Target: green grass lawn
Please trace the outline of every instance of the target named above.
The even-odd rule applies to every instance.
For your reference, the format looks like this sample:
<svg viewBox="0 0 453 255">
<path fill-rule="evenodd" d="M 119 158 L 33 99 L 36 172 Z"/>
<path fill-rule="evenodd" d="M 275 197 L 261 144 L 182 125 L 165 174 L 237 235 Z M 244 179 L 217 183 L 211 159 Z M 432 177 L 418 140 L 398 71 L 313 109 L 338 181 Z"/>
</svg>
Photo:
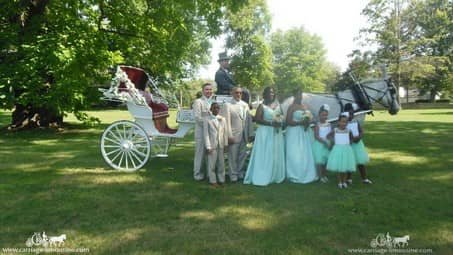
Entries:
<svg viewBox="0 0 453 255">
<path fill-rule="evenodd" d="M 91 254 L 347 254 L 349 248 L 370 248 L 370 242 L 377 234 L 389 232 L 391 236 L 411 235 L 408 248 L 430 248 L 434 254 L 453 254 L 453 109 L 430 110 L 404 110 L 394 117 L 384 112 L 376 112 L 374 117 L 369 116 L 365 125 L 365 143 L 372 158 L 367 170 L 374 184 L 370 186 L 360 184 L 358 174 L 354 174 L 354 185 L 345 191 L 336 187 L 334 175 L 330 175 L 331 182 L 327 184 L 314 183 L 305 185 L 287 183 L 260 187 L 238 184 L 229 184 L 220 189 L 212 189 L 207 184 L 192 181 L 193 140 L 191 135 L 180 141 L 171 150 L 167 159 L 151 159 L 142 171 L 131 173 L 116 172 L 107 167 L 100 154 L 99 141 L 102 131 L 111 122 L 121 119 L 131 119 L 126 111 L 90 112 L 102 119 L 103 124 L 94 128 L 83 126 L 70 117 L 64 131 L 44 130 L 8 132 L 3 129 L 0 135 L 0 230 L 0 247 L 25 247 L 25 241 L 35 232 L 45 231 L 48 236 L 66 234 L 65 248 L 88 247 Z M 0 111 L 0 127 L 9 123 L 9 113 Z"/>
</svg>

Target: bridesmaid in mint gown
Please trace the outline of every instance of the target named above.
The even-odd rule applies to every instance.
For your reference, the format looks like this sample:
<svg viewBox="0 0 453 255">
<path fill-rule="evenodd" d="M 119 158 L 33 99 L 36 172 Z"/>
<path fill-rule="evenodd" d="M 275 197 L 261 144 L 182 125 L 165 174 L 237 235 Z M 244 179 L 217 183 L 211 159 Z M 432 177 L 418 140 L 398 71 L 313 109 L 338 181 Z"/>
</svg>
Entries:
<svg viewBox="0 0 453 255">
<path fill-rule="evenodd" d="M 288 109 L 286 120 L 288 126 L 286 130 L 286 175 L 288 180 L 295 183 L 309 183 L 317 180 L 318 178 L 312 150 L 312 138 L 313 134 L 309 125 L 312 119 L 312 115 L 307 106 L 302 103 L 302 91 L 298 88 L 294 93 L 294 102 Z"/>
<path fill-rule="evenodd" d="M 252 151 L 250 160 L 244 180 L 244 184 L 251 184 L 261 186 L 265 186 L 272 183 L 280 183 L 284 181 L 285 177 L 285 155 L 284 140 L 282 128 L 283 122 L 283 115 L 280 107 L 278 103 L 275 99 L 275 94 L 273 88 L 267 86 L 263 93 L 264 102 L 258 108 L 255 116 L 255 120 L 259 126 L 256 132 L 254 145 Z"/>
</svg>

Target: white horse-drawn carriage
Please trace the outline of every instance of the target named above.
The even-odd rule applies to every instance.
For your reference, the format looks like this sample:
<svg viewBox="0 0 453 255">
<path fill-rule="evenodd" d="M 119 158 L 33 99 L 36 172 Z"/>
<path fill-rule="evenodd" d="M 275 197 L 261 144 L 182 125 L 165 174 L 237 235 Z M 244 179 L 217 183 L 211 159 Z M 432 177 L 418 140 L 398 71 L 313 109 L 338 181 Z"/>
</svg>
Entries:
<svg viewBox="0 0 453 255">
<path fill-rule="evenodd" d="M 126 66 L 118 66 L 116 72 L 114 79 L 113 77 L 110 89 L 100 89 L 103 94 L 103 99 L 118 102 L 125 103 L 129 112 L 133 117 L 135 121 L 123 120 L 117 121 L 108 126 L 104 131 L 101 137 L 101 153 L 106 163 L 114 169 L 126 171 L 134 171 L 144 166 L 150 157 L 166 157 L 170 146 L 176 139 L 184 137 L 193 126 L 194 122 L 192 110 L 178 108 L 176 120 L 178 124 L 178 130 L 170 129 L 165 122 L 168 115 L 168 103 L 156 85 L 147 73 L 143 70 L 138 68 Z M 148 87 L 152 93 L 152 102 L 147 102 L 144 95 L 151 92 L 144 90 Z M 160 116 L 156 116 L 156 112 L 164 113 Z"/>
</svg>

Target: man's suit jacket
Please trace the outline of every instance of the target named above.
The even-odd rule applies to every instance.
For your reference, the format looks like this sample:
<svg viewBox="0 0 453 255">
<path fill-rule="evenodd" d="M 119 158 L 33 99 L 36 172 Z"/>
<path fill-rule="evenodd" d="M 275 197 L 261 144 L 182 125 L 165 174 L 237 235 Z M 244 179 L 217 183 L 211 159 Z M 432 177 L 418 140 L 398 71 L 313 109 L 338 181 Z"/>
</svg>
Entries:
<svg viewBox="0 0 453 255">
<path fill-rule="evenodd" d="M 230 102 L 226 103 L 222 111 L 222 115 L 226 118 L 227 126 L 228 138 L 233 139 L 233 143 L 240 143 L 242 138 L 246 143 L 249 137 L 253 136 L 253 125 L 251 116 L 249 110 L 248 104 L 241 100 L 239 102 L 234 99 L 233 98 Z"/>
<path fill-rule="evenodd" d="M 195 121 L 195 139 L 202 139 L 203 137 L 203 125 L 204 119 L 206 119 L 210 114 L 210 105 L 209 100 L 205 97 L 203 95 L 203 97 L 196 99 L 193 104 L 193 113 Z"/>
<path fill-rule="evenodd" d="M 215 94 L 224 95 L 230 95 L 231 88 L 232 89 L 235 85 L 235 83 L 231 74 L 226 70 L 222 68 L 219 68 L 216 73 L 215 76 L 215 81 L 217 85 L 217 93 Z"/>
<path fill-rule="evenodd" d="M 226 119 L 219 115 L 215 116 L 211 115 L 204 120 L 204 128 L 203 126 L 204 140 L 206 149 L 212 149 L 223 148 L 228 145 L 228 138 L 226 130 Z"/>
</svg>

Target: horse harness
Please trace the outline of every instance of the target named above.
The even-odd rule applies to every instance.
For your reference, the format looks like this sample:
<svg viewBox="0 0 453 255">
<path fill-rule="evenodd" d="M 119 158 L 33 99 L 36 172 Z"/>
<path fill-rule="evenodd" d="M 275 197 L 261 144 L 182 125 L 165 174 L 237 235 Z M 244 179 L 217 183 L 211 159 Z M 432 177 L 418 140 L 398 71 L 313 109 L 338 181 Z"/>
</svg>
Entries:
<svg viewBox="0 0 453 255">
<path fill-rule="evenodd" d="M 391 93 L 395 93 L 395 89 L 390 79 L 385 79 L 386 85 L 387 83 L 387 88 L 383 91 L 376 89 L 375 88 L 358 83 L 353 87 L 351 89 L 352 94 L 355 100 L 353 100 L 346 98 L 340 97 L 338 92 L 334 94 L 340 106 L 341 111 L 343 111 L 344 107 L 343 101 L 351 102 L 352 103 L 357 102 L 362 109 L 366 110 L 370 110 L 369 114 L 372 114 L 372 109 L 371 100 L 376 102 L 385 107 L 387 107 L 381 102 L 389 90 Z M 377 98 L 373 97 L 368 94 L 364 88 L 372 90 L 382 94 Z M 391 106 L 393 105 L 396 98 L 392 96 Z"/>
</svg>

